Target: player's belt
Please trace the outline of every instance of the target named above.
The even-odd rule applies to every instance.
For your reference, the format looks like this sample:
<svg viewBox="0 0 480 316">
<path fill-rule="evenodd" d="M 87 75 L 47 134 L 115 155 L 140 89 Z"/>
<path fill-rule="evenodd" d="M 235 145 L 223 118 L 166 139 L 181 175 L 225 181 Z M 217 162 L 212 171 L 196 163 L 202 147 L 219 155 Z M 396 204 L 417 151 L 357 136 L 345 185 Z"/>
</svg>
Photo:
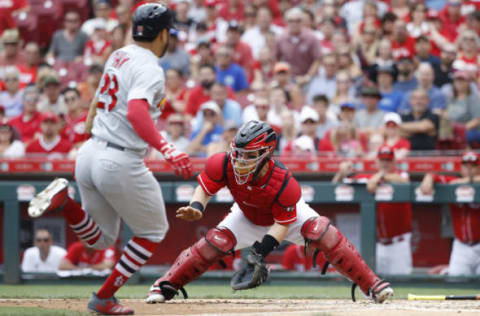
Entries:
<svg viewBox="0 0 480 316">
<path fill-rule="evenodd" d="M 95 136 L 91 137 L 101 142 L 105 143 L 105 145 L 107 148 L 111 148 L 116 149 L 122 151 L 130 151 L 138 153 L 140 153 L 144 152 L 144 150 L 140 150 L 127 148 L 124 147 L 108 141 L 106 141 L 98 137 Z"/>
</svg>

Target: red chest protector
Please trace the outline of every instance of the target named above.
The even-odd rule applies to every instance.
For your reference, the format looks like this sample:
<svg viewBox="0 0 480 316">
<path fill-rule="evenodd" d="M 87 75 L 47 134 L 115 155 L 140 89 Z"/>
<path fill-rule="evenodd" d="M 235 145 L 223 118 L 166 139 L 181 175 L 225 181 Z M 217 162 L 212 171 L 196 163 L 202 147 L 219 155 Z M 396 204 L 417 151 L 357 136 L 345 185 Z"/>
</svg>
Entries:
<svg viewBox="0 0 480 316">
<path fill-rule="evenodd" d="M 251 182 L 241 185 L 236 183 L 232 165 L 228 153 L 221 153 L 211 157 L 204 172 L 200 176 L 199 182 L 205 188 L 213 194 L 223 186 L 227 186 L 231 193 L 235 201 L 248 219 L 256 225 L 265 226 L 271 226 L 274 222 L 274 216 L 273 211 L 275 208 L 288 210 L 291 206 L 292 220 L 295 216 L 294 207 L 300 196 L 299 187 L 289 170 L 276 160 L 269 160 L 270 169 L 264 177 L 255 182 Z M 292 198 L 285 199 L 284 195 L 292 195 Z M 298 187 L 298 190 L 292 190 L 292 186 Z M 209 181 L 214 181 L 214 185 L 209 185 Z M 210 180 L 204 181 L 201 180 L 207 178 Z M 290 194 L 291 190 L 295 192 Z"/>
</svg>

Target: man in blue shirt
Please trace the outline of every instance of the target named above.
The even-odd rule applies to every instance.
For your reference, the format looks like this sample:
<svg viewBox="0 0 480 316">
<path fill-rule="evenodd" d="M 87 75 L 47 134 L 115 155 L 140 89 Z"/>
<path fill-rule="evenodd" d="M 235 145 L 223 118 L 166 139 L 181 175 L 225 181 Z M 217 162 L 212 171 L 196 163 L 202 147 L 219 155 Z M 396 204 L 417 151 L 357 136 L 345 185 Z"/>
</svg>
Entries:
<svg viewBox="0 0 480 316">
<path fill-rule="evenodd" d="M 202 114 L 202 124 L 194 128 L 191 138 L 191 142 L 188 149 L 192 156 L 206 156 L 206 146 L 211 143 L 218 141 L 221 137 L 224 131 L 222 123 L 222 112 L 219 106 L 213 101 L 207 101 L 201 105 L 200 110 L 197 115 Z"/>
<path fill-rule="evenodd" d="M 248 89 L 249 85 L 248 84 L 247 77 L 243 68 L 239 65 L 232 62 L 232 51 L 229 47 L 225 46 L 220 46 L 217 50 L 216 56 L 217 62 L 215 67 L 217 79 L 220 82 L 232 88 L 236 92 Z"/>
<path fill-rule="evenodd" d="M 378 104 L 378 108 L 386 112 L 396 112 L 402 103 L 405 95 L 401 92 L 393 89 L 393 85 L 395 74 L 395 69 L 391 65 L 378 66 L 376 78 L 379 90 L 381 94 L 381 99 Z"/>
<path fill-rule="evenodd" d="M 418 83 L 417 79 L 414 75 L 415 66 L 412 59 L 409 55 L 404 56 L 400 56 L 396 64 L 398 72 L 397 81 L 392 88 L 395 90 L 403 93 L 407 93 L 417 88 L 418 87 Z"/>
</svg>

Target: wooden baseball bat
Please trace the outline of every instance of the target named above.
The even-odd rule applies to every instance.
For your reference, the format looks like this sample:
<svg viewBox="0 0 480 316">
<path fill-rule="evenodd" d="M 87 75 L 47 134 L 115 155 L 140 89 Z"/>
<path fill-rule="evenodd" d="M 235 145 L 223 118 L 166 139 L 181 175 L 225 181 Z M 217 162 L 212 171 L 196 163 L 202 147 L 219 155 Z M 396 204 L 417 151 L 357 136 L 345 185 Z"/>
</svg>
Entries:
<svg viewBox="0 0 480 316">
<path fill-rule="evenodd" d="M 408 300 L 480 300 L 480 295 L 420 295 L 408 294 Z"/>
</svg>

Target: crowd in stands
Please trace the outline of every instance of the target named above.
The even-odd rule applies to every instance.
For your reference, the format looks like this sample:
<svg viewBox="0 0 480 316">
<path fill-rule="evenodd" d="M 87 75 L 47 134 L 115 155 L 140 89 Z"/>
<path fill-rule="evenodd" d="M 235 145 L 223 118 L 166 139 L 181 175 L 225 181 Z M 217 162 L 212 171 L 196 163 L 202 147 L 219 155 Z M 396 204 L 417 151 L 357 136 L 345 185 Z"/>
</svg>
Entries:
<svg viewBox="0 0 480 316">
<path fill-rule="evenodd" d="M 480 2 L 469 0 L 248 0 L 172 0 L 166 1 L 175 13 L 175 24 L 165 56 L 158 61 L 165 71 L 166 87 L 163 113 L 157 125 L 168 140 L 192 156 L 205 157 L 219 151 L 228 150 L 231 139 L 242 123 L 254 119 L 268 121 L 280 134 L 277 151 L 281 155 L 310 156 L 325 152 L 342 156 L 373 158 L 384 143 L 394 148 L 396 158 L 402 158 L 415 151 L 480 148 Z M 131 43 L 131 13 L 141 2 L 133 0 L 48 1 L 60 14 L 51 13 L 51 23 L 42 23 L 44 15 L 50 12 L 44 3 L 34 0 L 13 0 L 0 2 L 0 152 L 0 157 L 41 156 L 74 158 L 78 147 L 89 137 L 85 133 L 86 112 L 102 79 L 103 65 L 112 51 Z M 152 151 L 148 158 L 161 158 L 157 152 Z M 27 31 L 36 20 L 34 33 Z"/>
</svg>

